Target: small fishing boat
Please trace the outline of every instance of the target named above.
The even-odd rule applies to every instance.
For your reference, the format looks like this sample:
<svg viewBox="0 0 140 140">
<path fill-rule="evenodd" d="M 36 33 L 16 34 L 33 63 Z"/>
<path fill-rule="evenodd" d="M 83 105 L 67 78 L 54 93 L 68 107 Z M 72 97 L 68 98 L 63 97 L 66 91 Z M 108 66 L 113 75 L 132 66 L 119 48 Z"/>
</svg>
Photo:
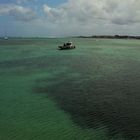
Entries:
<svg viewBox="0 0 140 140">
<path fill-rule="evenodd" d="M 8 37 L 6 36 L 5 35 L 4 40 L 8 40 Z"/>
<path fill-rule="evenodd" d="M 63 46 L 59 46 L 57 47 L 61 50 L 70 49 L 74 49 L 75 48 L 75 44 L 74 46 L 73 43 L 69 41 L 69 42 L 63 44 Z"/>
</svg>

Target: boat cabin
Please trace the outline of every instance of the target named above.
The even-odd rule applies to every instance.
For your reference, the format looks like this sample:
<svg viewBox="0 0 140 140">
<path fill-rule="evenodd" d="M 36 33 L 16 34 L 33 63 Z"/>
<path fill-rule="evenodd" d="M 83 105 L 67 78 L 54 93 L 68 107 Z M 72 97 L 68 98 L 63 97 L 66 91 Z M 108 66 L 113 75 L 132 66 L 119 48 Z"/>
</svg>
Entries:
<svg viewBox="0 0 140 140">
<path fill-rule="evenodd" d="M 69 42 L 63 44 L 63 46 L 58 46 L 58 47 L 60 50 L 65 49 L 74 49 L 75 47 L 72 42 L 69 41 Z"/>
</svg>

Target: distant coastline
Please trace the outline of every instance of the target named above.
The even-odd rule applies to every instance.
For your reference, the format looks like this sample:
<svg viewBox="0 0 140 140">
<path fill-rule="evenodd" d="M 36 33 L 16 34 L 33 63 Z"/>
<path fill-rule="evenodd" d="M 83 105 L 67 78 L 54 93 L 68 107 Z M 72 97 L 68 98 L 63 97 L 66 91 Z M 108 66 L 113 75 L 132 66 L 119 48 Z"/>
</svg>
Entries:
<svg viewBox="0 0 140 140">
<path fill-rule="evenodd" d="M 121 35 L 94 35 L 92 36 L 79 36 L 79 38 L 98 38 L 101 39 L 99 38 L 108 39 L 140 39 L 140 36 L 135 36 Z"/>
<path fill-rule="evenodd" d="M 97 39 L 95 38 L 100 39 L 140 39 L 140 36 L 133 36 L 129 35 L 131 36 L 127 35 L 94 35 L 90 36 L 73 36 L 59 37 L 46 37 L 48 36 L 44 37 L 13 37 L 7 36 L 6 38 L 4 37 L 0 37 L 0 40 L 15 39 L 44 39 L 49 38 L 47 39 L 52 39 L 57 38 L 55 39 L 60 38 L 93 38 Z"/>
</svg>

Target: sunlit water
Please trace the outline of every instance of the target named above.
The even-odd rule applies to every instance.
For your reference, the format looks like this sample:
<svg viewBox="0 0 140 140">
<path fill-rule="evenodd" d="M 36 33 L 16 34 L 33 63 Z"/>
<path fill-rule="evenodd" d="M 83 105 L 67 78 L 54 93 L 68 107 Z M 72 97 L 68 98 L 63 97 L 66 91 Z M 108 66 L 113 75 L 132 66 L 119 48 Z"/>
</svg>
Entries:
<svg viewBox="0 0 140 140">
<path fill-rule="evenodd" d="M 139 140 L 140 138 L 140 40 L 111 40 L 95 39 L 65 38 L 63 39 L 18 39 L 0 40 L 0 140 Z M 73 41 L 77 49 L 60 51 L 56 47 L 69 40 Z"/>
</svg>

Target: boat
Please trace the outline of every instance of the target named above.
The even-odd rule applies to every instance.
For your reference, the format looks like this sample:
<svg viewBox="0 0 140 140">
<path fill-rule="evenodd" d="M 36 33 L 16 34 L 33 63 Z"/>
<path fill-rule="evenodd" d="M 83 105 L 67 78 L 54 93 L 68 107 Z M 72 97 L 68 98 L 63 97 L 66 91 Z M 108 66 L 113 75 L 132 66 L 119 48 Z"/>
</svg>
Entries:
<svg viewBox="0 0 140 140">
<path fill-rule="evenodd" d="M 5 35 L 4 40 L 8 40 L 8 37 L 6 36 Z"/>
<path fill-rule="evenodd" d="M 62 46 L 58 46 L 59 49 L 61 50 L 72 49 L 76 48 L 74 44 L 73 46 L 73 43 L 69 41 L 69 42 L 63 44 Z"/>
</svg>

